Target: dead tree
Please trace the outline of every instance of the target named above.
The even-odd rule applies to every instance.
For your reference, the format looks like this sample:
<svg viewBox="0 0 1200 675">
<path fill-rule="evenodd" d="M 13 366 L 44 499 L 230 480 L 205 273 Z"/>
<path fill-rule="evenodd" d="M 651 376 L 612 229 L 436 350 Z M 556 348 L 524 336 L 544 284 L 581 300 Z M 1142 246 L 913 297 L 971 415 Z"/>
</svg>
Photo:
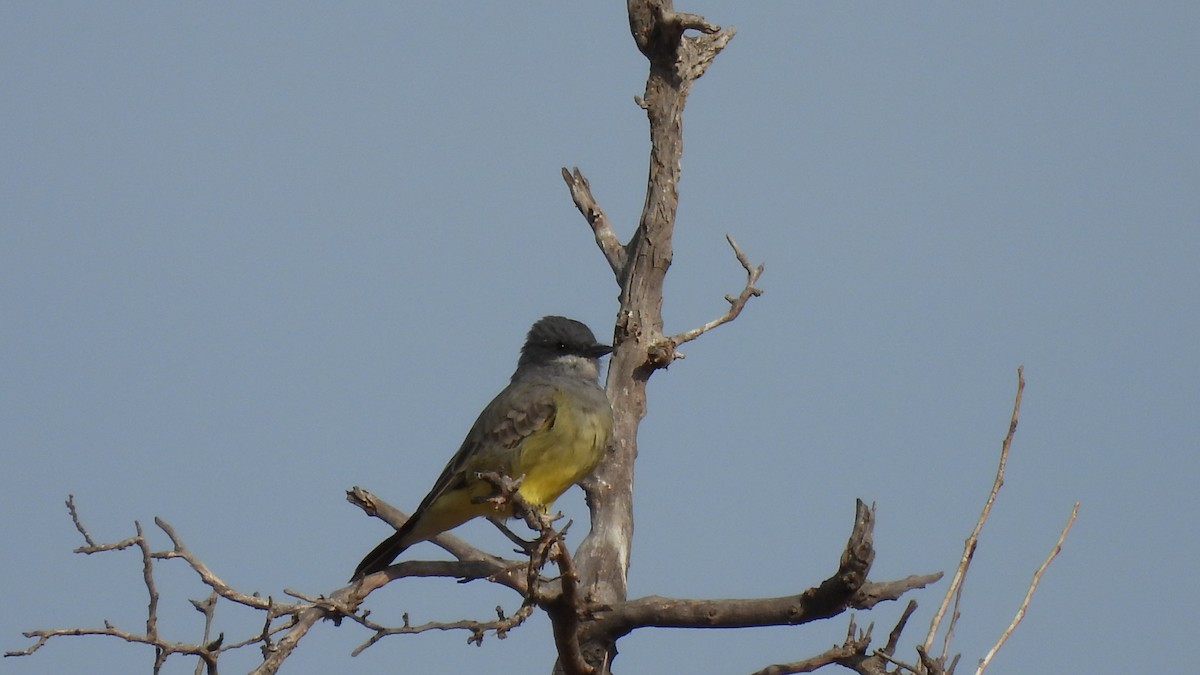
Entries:
<svg viewBox="0 0 1200 675">
<path fill-rule="evenodd" d="M 318 596 L 289 591 L 294 599 L 284 602 L 243 593 L 228 586 L 188 549 L 167 522 L 155 521 L 173 542 L 170 549 L 154 551 L 138 524 L 135 536 L 120 542 L 97 545 L 81 522 L 72 500 L 67 500 L 71 516 L 86 544 L 77 551 L 93 553 L 136 547 L 141 553 L 145 582 L 151 598 L 145 631 L 129 631 L 112 626 L 29 631 L 36 644 L 8 655 L 30 655 L 51 638 L 68 635 L 105 635 L 155 647 L 155 672 L 173 654 L 197 657 L 197 670 L 215 671 L 221 653 L 257 645 L 264 657 L 254 673 L 275 673 L 319 620 L 359 624 L 370 632 L 360 651 L 388 636 L 454 628 L 469 632 L 469 641 L 480 642 L 489 633 L 501 636 L 518 627 L 533 611 L 544 610 L 551 620 L 558 656 L 555 671 L 572 674 L 609 673 L 620 638 L 645 627 L 726 628 L 801 624 L 834 617 L 850 609 L 865 610 L 941 579 L 939 572 L 883 582 L 870 581 L 875 509 L 858 500 L 850 535 L 832 576 L 807 588 L 794 587 L 773 598 L 713 600 L 626 596 L 632 532 L 633 480 L 638 427 L 646 412 L 646 384 L 653 373 L 681 357 L 678 347 L 737 317 L 759 290 L 757 285 L 764 266 L 752 264 L 731 236 L 727 238 L 736 262 L 745 270 L 746 282 L 717 319 L 673 335 L 665 332 L 662 317 L 663 282 L 671 263 L 683 137 L 682 116 L 689 91 L 735 34 L 699 16 L 675 11 L 670 0 L 627 0 L 633 41 L 650 64 L 644 93 L 634 100 L 648 115 L 651 145 L 646 197 L 640 220 L 623 243 L 579 169 L 561 171 L 572 199 L 593 232 L 597 244 L 620 288 L 612 357 L 606 387 L 615 415 L 613 448 L 594 474 L 583 485 L 591 515 L 590 530 L 573 556 L 566 549 L 560 528 L 522 503 L 509 476 L 485 476 L 496 487 L 496 500 L 508 501 L 539 535 L 533 542 L 523 542 L 524 560 L 505 559 L 482 551 L 447 533 L 433 540 L 456 557 L 454 561 L 404 561 L 353 585 Z M 981 529 L 999 489 L 1017 419 L 1024 382 L 1021 378 L 995 484 L 928 635 L 908 664 L 897 655 L 900 636 L 916 605 L 912 601 L 882 648 L 871 650 L 871 630 L 860 630 L 852 617 L 845 642 L 817 656 L 764 668 L 760 673 L 797 673 L 837 664 L 864 674 L 904 672 L 937 675 L 953 672 L 958 660 L 948 654 L 964 578 Z M 510 588 L 522 598 L 518 609 L 491 619 L 413 625 L 387 626 L 376 623 L 362 605 L 371 592 L 392 580 L 409 576 L 437 576 L 486 581 Z M 172 558 L 183 559 L 212 591 L 206 600 L 192 602 L 205 618 L 204 635 L 194 643 L 168 642 L 157 633 L 155 563 Z M 236 641 L 210 634 L 218 598 L 264 612 L 262 631 Z M 359 487 L 346 494 L 361 509 L 398 527 L 406 516 Z M 951 602 L 954 606 L 940 653 L 933 644 Z M 1029 596 L 993 651 L 998 649 L 1024 612 Z M 558 568 L 554 578 L 541 574 L 549 562 Z M 1030 596 L 1053 552 L 1030 585 Z"/>
</svg>

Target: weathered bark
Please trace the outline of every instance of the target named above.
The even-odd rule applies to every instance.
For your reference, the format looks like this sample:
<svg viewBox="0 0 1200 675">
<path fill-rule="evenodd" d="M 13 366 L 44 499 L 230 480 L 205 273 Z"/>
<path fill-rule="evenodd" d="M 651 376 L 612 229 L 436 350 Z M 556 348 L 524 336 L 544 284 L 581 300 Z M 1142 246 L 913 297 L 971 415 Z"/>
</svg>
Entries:
<svg viewBox="0 0 1200 675">
<path fill-rule="evenodd" d="M 733 31 L 722 31 L 694 16 L 675 13 L 669 0 L 629 0 L 630 32 L 651 64 L 644 95 L 639 101 L 649 118 L 651 146 L 646 199 L 638 227 L 624 247 L 624 256 L 605 252 L 616 274 L 620 290 L 614 337 L 615 350 L 610 362 L 606 388 L 614 409 L 614 438 L 610 454 L 584 486 L 591 511 L 591 530 L 575 554 L 583 598 L 590 603 L 613 605 L 627 599 L 627 576 L 633 530 L 632 503 L 638 427 L 646 412 L 646 384 L 653 371 L 670 363 L 676 346 L 663 336 L 662 303 L 664 278 L 672 260 L 672 235 L 677 208 L 682 144 L 682 113 L 690 86 L 733 35 Z M 587 630 L 592 636 L 581 645 L 589 662 L 605 673 L 615 651 L 615 637 Z M 683 36 L 688 27 L 705 31 L 701 37 Z M 602 233 L 597 229 L 597 240 L 604 248 Z"/>
</svg>

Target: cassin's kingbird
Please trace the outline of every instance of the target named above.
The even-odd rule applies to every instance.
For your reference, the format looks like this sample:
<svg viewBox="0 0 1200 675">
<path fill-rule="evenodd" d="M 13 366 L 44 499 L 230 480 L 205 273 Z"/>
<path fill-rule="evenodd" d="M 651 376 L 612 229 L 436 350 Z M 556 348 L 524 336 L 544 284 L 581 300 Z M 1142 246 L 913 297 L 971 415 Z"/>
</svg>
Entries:
<svg viewBox="0 0 1200 675">
<path fill-rule="evenodd" d="M 489 470 L 522 480 L 517 492 L 530 503 L 545 510 L 569 487 L 589 474 L 598 464 L 608 444 L 613 424 L 610 402 L 598 384 L 599 358 L 612 350 L 611 346 L 599 343 L 585 324 L 559 316 L 547 316 L 532 324 L 510 384 L 486 406 L 432 488 L 409 519 L 391 536 L 382 542 L 359 563 L 352 581 L 386 568 L 404 549 L 479 516 L 511 515 L 511 510 L 497 511 L 495 505 L 481 501 L 494 491 L 491 485 L 476 475 Z"/>
</svg>

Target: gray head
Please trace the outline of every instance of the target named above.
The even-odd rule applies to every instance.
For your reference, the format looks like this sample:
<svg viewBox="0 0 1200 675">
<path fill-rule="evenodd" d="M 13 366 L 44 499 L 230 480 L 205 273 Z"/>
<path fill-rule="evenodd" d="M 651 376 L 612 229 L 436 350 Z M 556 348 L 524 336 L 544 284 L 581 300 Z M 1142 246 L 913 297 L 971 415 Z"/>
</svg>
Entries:
<svg viewBox="0 0 1200 675">
<path fill-rule="evenodd" d="M 598 359 L 612 351 L 611 346 L 598 342 L 590 329 L 581 322 L 559 316 L 546 316 L 533 324 L 522 348 L 517 370 L 519 372 L 528 367 L 547 365 L 561 366 L 580 375 L 595 380 L 598 376 Z"/>
</svg>

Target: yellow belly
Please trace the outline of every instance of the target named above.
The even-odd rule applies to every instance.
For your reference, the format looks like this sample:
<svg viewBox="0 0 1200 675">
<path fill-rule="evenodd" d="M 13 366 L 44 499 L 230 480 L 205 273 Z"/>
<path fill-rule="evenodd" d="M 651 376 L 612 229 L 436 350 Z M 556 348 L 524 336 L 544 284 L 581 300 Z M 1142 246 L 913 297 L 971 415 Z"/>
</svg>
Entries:
<svg viewBox="0 0 1200 675">
<path fill-rule="evenodd" d="M 611 432 L 611 417 L 607 410 L 573 408 L 560 400 L 556 400 L 558 412 L 552 425 L 532 435 L 522 443 L 513 468 L 513 476 L 525 476 L 519 491 L 526 500 L 543 508 L 549 507 L 562 493 L 593 470 L 602 457 Z"/>
</svg>

